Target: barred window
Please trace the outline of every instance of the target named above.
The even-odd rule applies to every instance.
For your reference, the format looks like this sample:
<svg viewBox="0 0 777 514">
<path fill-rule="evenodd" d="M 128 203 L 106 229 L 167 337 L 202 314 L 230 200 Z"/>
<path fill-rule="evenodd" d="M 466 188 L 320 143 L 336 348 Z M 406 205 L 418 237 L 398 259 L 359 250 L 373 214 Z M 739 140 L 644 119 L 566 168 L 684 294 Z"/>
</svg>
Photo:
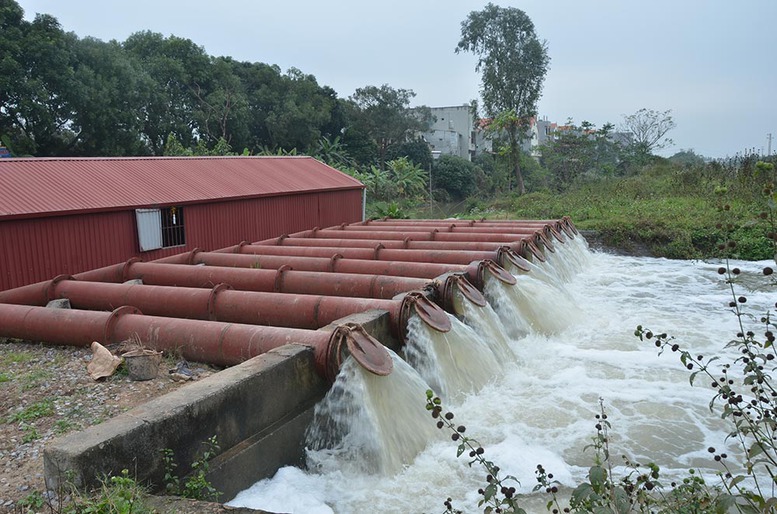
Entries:
<svg viewBox="0 0 777 514">
<path fill-rule="evenodd" d="M 182 207 L 170 207 L 161 209 L 161 223 L 162 241 L 163 247 L 168 247 L 185 245 L 184 213 Z"/>
</svg>

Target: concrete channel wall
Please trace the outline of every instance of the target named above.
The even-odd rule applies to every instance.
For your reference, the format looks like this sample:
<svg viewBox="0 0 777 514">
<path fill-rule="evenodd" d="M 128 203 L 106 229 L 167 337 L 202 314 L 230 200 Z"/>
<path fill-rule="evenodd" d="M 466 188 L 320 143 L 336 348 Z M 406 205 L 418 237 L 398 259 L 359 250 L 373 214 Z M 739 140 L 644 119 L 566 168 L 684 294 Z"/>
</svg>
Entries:
<svg viewBox="0 0 777 514">
<path fill-rule="evenodd" d="M 55 491 L 68 482 L 80 488 L 98 487 L 101 477 L 120 474 L 125 468 L 142 483 L 151 485 L 152 490 L 163 490 L 164 466 L 162 450 L 171 449 L 177 464 L 176 475 L 184 477 L 205 448 L 204 443 L 215 435 L 222 452 L 210 462 L 209 482 L 220 492 L 224 501 L 259 480 L 270 477 L 283 465 L 304 465 L 304 433 L 312 418 L 315 404 L 322 399 L 330 386 L 316 371 L 313 350 L 307 346 L 290 344 L 258 356 L 148 402 L 99 425 L 62 437 L 49 444 L 44 452 L 44 468 L 47 488 Z M 390 336 L 388 314 L 384 311 L 369 311 L 339 320 L 360 322 L 373 336 L 393 347 L 397 344 Z"/>
</svg>

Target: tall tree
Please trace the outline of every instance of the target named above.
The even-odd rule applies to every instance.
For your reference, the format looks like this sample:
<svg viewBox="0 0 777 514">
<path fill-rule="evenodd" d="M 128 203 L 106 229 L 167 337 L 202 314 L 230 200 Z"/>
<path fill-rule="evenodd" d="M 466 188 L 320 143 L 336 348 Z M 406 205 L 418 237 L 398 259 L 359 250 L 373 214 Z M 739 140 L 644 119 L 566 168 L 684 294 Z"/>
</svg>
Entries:
<svg viewBox="0 0 777 514">
<path fill-rule="evenodd" d="M 656 150 L 662 149 L 673 144 L 673 141 L 665 136 L 669 131 L 673 129 L 676 125 L 671 115 L 671 110 L 667 110 L 662 112 L 646 108 L 642 108 L 635 113 L 630 115 L 624 115 L 623 129 L 632 134 L 632 143 L 637 153 L 646 156 L 651 154 Z"/>
<path fill-rule="evenodd" d="M 161 34 L 148 31 L 131 34 L 123 44 L 123 48 L 142 63 L 144 70 L 155 81 L 155 86 L 142 112 L 143 122 L 143 134 L 155 155 L 162 155 L 168 135 L 172 133 L 185 147 L 193 146 L 197 135 L 200 131 L 197 125 L 195 112 L 201 102 L 196 95 L 198 85 L 207 83 L 210 78 L 210 57 L 205 53 L 204 49 L 188 39 L 173 36 L 165 37 Z"/>
<path fill-rule="evenodd" d="M 248 131 L 248 120 L 249 116 L 248 103 L 240 78 L 236 72 L 238 65 L 235 61 L 227 57 L 219 57 L 211 60 L 205 80 L 201 82 L 195 82 L 192 87 L 193 93 L 198 102 L 194 114 L 200 138 L 205 139 L 207 144 L 215 144 L 221 140 L 246 147 L 249 138 Z"/>
<path fill-rule="evenodd" d="M 73 116 L 73 108 L 70 100 L 75 90 L 73 85 L 72 47 L 75 37 L 64 33 L 56 19 L 48 15 L 37 15 L 32 22 L 24 21 L 22 8 L 15 1 L 1 0 L 0 5 L 0 136 L 5 136 L 15 148 L 17 154 L 43 156 L 66 154 L 73 140 L 73 135 L 70 126 Z"/>
<path fill-rule="evenodd" d="M 73 90 L 77 93 L 72 100 L 75 112 L 71 126 L 74 134 L 71 154 L 87 156 L 147 155 L 150 151 L 143 134 L 143 109 L 155 85 L 152 79 L 142 68 L 141 63 L 123 50 L 117 41 L 104 42 L 93 38 L 85 38 L 74 42 L 74 79 Z"/>
<path fill-rule="evenodd" d="M 387 148 L 395 143 L 400 143 L 405 141 L 416 132 L 422 132 L 428 130 L 432 120 L 431 110 L 427 107 L 422 107 L 411 109 L 409 105 L 415 94 L 412 90 L 402 89 L 395 89 L 385 84 L 380 87 L 372 86 L 357 89 L 350 99 L 353 109 L 351 115 L 352 121 L 357 131 L 368 133 L 377 146 L 380 166 L 384 166 Z"/>
<path fill-rule="evenodd" d="M 296 148 L 299 152 L 315 149 L 322 134 L 322 128 L 330 123 L 332 112 L 336 103 L 327 91 L 321 88 L 313 75 L 305 74 L 297 68 L 291 68 L 281 78 L 280 85 L 282 89 L 277 91 L 278 102 L 274 105 L 272 111 L 267 115 L 266 122 L 271 144 L 284 149 L 289 150 Z"/>
<path fill-rule="evenodd" d="M 520 146 L 528 131 L 530 120 L 537 112 L 537 105 L 550 61 L 547 50 L 547 42 L 538 40 L 532 20 L 522 10 L 510 7 L 502 8 L 489 3 L 482 11 L 472 11 L 461 25 L 461 37 L 455 52 L 470 52 L 477 56 L 476 72 L 481 72 L 481 94 L 486 115 L 494 118 L 498 128 L 506 132 L 510 158 L 520 193 L 526 193 L 519 158 Z"/>
</svg>

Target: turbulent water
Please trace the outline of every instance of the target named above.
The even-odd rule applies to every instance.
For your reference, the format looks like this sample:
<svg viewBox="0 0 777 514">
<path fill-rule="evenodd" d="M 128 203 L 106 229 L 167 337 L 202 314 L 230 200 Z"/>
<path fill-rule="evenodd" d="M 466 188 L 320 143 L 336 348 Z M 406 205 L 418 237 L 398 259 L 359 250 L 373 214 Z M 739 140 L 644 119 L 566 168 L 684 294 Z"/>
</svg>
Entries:
<svg viewBox="0 0 777 514">
<path fill-rule="evenodd" d="M 483 471 L 468 466 L 466 458 L 456 459 L 456 444 L 442 436 L 423 407 L 428 381 L 438 381 L 437 388 L 447 389 L 448 407 L 505 473 L 519 478 L 524 507 L 530 512 L 544 512 L 545 497 L 531 492 L 536 465 L 540 463 L 568 488 L 581 482 L 592 462 L 591 451 L 583 451 L 593 435 L 600 397 L 613 427 L 611 452 L 645 463 L 655 461 L 668 476 L 683 476 L 691 466 L 710 473 L 717 469 L 706 450 L 710 446 L 723 449 L 729 426 L 708 411 L 712 391 L 707 380 L 699 380 L 696 387 L 689 386 L 689 372 L 680 365 L 677 354 L 669 352 L 660 357 L 652 344 L 633 335 L 637 324 L 674 335 L 679 344 L 695 353 L 723 355 L 723 346 L 739 329 L 727 306 L 732 297 L 712 263 L 589 254 L 579 240 L 544 262 L 536 276 L 518 277 L 519 291 L 504 291 L 493 285 L 485 292 L 493 304 L 489 326 L 471 321 L 477 312 L 468 307 L 462 318 L 471 326 L 473 336 L 489 341 L 488 331 L 500 324 L 498 339 L 490 355 L 475 343 L 477 369 L 465 369 L 457 381 L 449 366 L 467 366 L 460 358 L 460 342 L 419 342 L 423 359 L 434 361 L 422 374 L 400 363 L 390 378 L 366 377 L 359 367 L 347 366 L 328 400 L 319 406 L 318 423 L 331 428 L 333 415 L 340 435 L 334 439 L 315 427 L 311 430 L 310 471 L 288 468 L 240 493 L 230 504 L 277 512 L 316 513 L 441 513 L 444 499 L 451 496 L 457 509 L 477 513 L 477 489 L 483 485 Z M 752 293 L 747 304 L 756 314 L 764 312 L 769 299 Z M 759 263 L 735 263 L 756 275 Z M 351 405 L 349 401 L 368 397 L 364 404 Z M 430 374 L 434 366 L 445 368 L 438 375 Z M 449 351 L 444 360 L 439 351 Z M 482 376 L 484 366 L 491 374 Z"/>
</svg>

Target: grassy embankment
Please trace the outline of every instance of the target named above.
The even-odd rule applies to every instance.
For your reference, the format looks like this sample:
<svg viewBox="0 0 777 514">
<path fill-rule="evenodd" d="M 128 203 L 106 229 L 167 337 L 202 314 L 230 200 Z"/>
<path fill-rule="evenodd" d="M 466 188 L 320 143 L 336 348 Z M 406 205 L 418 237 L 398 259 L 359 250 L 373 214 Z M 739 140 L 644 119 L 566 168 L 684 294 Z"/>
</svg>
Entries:
<svg viewBox="0 0 777 514">
<path fill-rule="evenodd" d="M 736 247 L 727 247 L 726 251 L 730 257 L 752 260 L 767 259 L 773 257 L 773 246 L 767 235 L 772 229 L 769 216 L 764 220 L 762 213 L 770 213 L 764 191 L 765 177 L 728 173 L 708 166 L 685 168 L 663 163 L 646 168 L 638 175 L 621 178 L 600 178 L 575 185 L 563 193 L 537 192 L 521 196 L 508 195 L 479 205 L 468 217 L 527 219 L 554 219 L 569 215 L 579 229 L 596 231 L 605 245 L 624 249 L 647 248 L 654 256 L 685 259 L 718 257 L 723 255 L 719 245 L 736 240 Z"/>
</svg>

